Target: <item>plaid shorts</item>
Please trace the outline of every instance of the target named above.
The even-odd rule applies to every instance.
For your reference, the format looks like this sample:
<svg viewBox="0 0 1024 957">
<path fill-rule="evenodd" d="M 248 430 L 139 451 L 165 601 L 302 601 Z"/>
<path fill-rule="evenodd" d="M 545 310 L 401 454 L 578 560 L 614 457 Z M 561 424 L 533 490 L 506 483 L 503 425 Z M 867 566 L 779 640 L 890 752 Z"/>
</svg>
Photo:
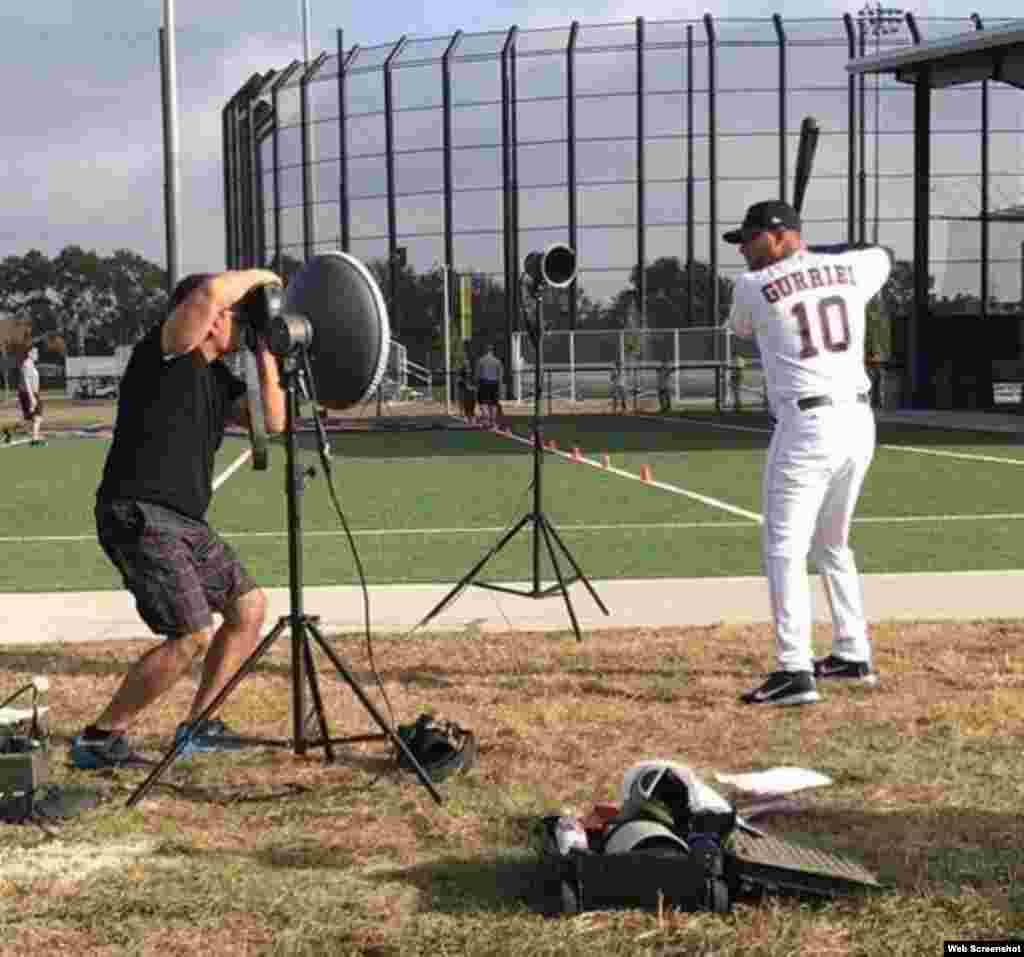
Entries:
<svg viewBox="0 0 1024 957">
<path fill-rule="evenodd" d="M 19 402 L 23 417 L 26 421 L 30 421 L 35 418 L 41 416 L 43 409 L 42 399 L 38 399 L 33 410 L 32 405 L 31 394 L 19 388 L 17 393 Z"/>
<path fill-rule="evenodd" d="M 139 614 L 152 632 L 170 637 L 179 637 L 206 629 L 213 624 L 212 612 L 223 613 L 236 599 L 258 586 L 245 570 L 232 548 L 205 523 L 159 505 L 133 500 L 97 501 L 95 513 L 99 543 L 121 574 L 126 587 L 134 596 Z"/>
</svg>

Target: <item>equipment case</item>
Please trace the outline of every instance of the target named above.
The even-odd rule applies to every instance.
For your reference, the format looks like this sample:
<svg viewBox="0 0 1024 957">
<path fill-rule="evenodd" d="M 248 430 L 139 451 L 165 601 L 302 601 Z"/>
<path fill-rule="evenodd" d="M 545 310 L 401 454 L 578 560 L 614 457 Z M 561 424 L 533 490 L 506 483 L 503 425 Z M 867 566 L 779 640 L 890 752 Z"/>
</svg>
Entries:
<svg viewBox="0 0 1024 957">
<path fill-rule="evenodd" d="M 557 816 L 546 816 L 539 821 L 543 908 L 548 915 L 570 914 L 613 908 L 666 908 L 728 914 L 736 898 L 771 893 L 832 897 L 881 887 L 876 878 L 857 863 L 829 852 L 808 848 L 780 838 L 737 828 L 724 846 L 713 840 L 702 840 L 687 853 L 645 851 L 610 854 L 572 848 L 565 856 L 559 852 L 556 837 Z"/>
</svg>

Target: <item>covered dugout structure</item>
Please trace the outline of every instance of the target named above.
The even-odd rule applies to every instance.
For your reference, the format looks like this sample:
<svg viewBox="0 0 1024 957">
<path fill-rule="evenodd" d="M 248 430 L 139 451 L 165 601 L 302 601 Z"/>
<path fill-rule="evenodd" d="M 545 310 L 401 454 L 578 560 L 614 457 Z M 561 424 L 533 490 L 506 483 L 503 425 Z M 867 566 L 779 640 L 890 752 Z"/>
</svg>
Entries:
<svg viewBox="0 0 1024 957">
<path fill-rule="evenodd" d="M 993 202 L 991 150 L 992 136 L 1018 135 L 1021 131 L 992 126 L 990 110 L 990 84 L 1002 84 L 1024 90 L 1024 19 L 989 30 L 975 14 L 973 32 L 877 53 L 848 63 L 847 71 L 854 76 L 887 74 L 913 88 L 913 304 L 905 318 L 906 390 L 909 406 L 982 407 L 994 405 L 993 382 L 1001 380 L 1024 381 L 1024 206 L 1015 202 L 1008 206 Z M 980 123 L 977 147 L 964 161 L 977 163 L 976 214 L 952 215 L 933 210 L 933 102 L 947 89 L 967 86 L 977 88 Z M 978 294 L 942 301 L 935 293 L 936 246 L 945 240 L 945 268 L 976 271 L 976 280 L 965 284 Z M 1014 176 L 1019 197 L 1021 169 L 1018 151 Z M 1005 268 L 1000 276 L 997 264 L 1010 267 L 1009 282 Z"/>
</svg>

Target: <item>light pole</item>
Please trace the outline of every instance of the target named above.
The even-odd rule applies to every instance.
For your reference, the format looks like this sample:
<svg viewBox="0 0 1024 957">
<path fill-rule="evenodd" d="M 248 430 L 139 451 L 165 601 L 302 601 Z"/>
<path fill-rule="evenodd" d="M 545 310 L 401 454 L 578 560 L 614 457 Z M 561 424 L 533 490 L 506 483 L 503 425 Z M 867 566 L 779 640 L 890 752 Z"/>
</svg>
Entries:
<svg viewBox="0 0 1024 957">
<path fill-rule="evenodd" d="M 309 0 L 302 0 L 302 23 L 304 63 L 307 68 L 311 60 L 310 33 L 310 7 Z"/>
<path fill-rule="evenodd" d="M 859 11 L 861 42 L 861 56 L 865 55 L 866 37 L 869 32 L 874 39 L 875 54 L 879 53 L 881 37 L 899 33 L 905 11 L 900 8 L 886 8 L 877 1 L 874 6 L 867 2 Z M 877 245 L 879 241 L 879 220 L 880 198 L 879 194 L 880 140 L 880 74 L 876 74 L 875 79 L 873 176 L 874 180 L 873 215 L 873 243 Z M 864 76 L 861 80 L 861 128 L 863 136 L 864 124 Z"/>
<path fill-rule="evenodd" d="M 306 98 L 308 108 L 302 132 L 307 155 L 306 163 L 313 168 L 309 171 L 308 184 L 308 198 L 311 214 L 308 219 L 304 219 L 304 232 L 308 229 L 310 235 L 304 237 L 308 242 L 309 248 L 315 252 L 317 237 L 317 172 L 319 168 L 316 164 L 317 144 L 316 127 L 312 104 L 308 101 L 310 94 L 305 79 L 312 62 L 310 35 L 310 0 L 301 0 L 302 8 L 301 20 L 303 47 L 303 75 L 302 96 Z"/>
<path fill-rule="evenodd" d="M 174 0 L 163 0 L 163 28 L 159 31 L 161 68 L 165 179 L 164 199 L 168 294 L 172 291 L 178 280 L 179 264 L 179 240 L 178 129 Z"/>
</svg>

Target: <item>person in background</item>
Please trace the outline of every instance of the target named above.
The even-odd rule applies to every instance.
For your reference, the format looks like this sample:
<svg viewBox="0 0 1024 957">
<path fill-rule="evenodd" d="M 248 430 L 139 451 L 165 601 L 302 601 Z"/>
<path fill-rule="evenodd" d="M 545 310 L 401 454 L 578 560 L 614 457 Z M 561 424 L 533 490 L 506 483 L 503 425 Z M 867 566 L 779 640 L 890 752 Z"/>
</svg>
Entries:
<svg viewBox="0 0 1024 957">
<path fill-rule="evenodd" d="M 671 366 L 668 360 L 664 359 L 661 364 L 658 371 L 658 385 L 659 411 L 662 413 L 670 412 L 672 407 L 671 388 L 670 390 L 671 378 Z"/>
<path fill-rule="evenodd" d="M 742 395 L 744 375 L 746 362 L 743 356 L 734 356 L 730 372 L 730 384 L 733 395 L 734 408 L 738 411 L 742 409 Z"/>
<path fill-rule="evenodd" d="M 19 379 L 17 389 L 17 394 L 23 417 L 30 435 L 30 445 L 36 447 L 46 446 L 46 442 L 41 436 L 41 429 L 43 406 L 41 398 L 39 373 L 35 363 L 38 358 L 38 349 L 33 346 L 27 352 L 19 368 Z"/>
<path fill-rule="evenodd" d="M 610 380 L 612 404 L 612 412 L 627 412 L 627 398 L 623 371 L 621 363 L 617 360 L 610 374 Z"/>
<path fill-rule="evenodd" d="M 877 350 L 873 349 L 867 355 L 865 363 L 868 375 L 871 381 L 871 403 L 873 408 L 881 408 L 881 400 L 882 358 Z"/>
<path fill-rule="evenodd" d="M 493 428 L 498 425 L 502 414 L 499 395 L 501 381 L 503 374 L 503 363 L 496 357 L 493 345 L 488 345 L 487 349 L 477 362 L 475 373 L 477 391 L 476 400 L 480 409 L 480 419 L 486 427 Z"/>
<path fill-rule="evenodd" d="M 476 410 L 476 390 L 474 382 L 473 371 L 469 359 L 465 358 L 462 363 L 457 378 L 457 388 L 459 404 L 464 418 L 470 423 L 474 421 Z"/>
</svg>

